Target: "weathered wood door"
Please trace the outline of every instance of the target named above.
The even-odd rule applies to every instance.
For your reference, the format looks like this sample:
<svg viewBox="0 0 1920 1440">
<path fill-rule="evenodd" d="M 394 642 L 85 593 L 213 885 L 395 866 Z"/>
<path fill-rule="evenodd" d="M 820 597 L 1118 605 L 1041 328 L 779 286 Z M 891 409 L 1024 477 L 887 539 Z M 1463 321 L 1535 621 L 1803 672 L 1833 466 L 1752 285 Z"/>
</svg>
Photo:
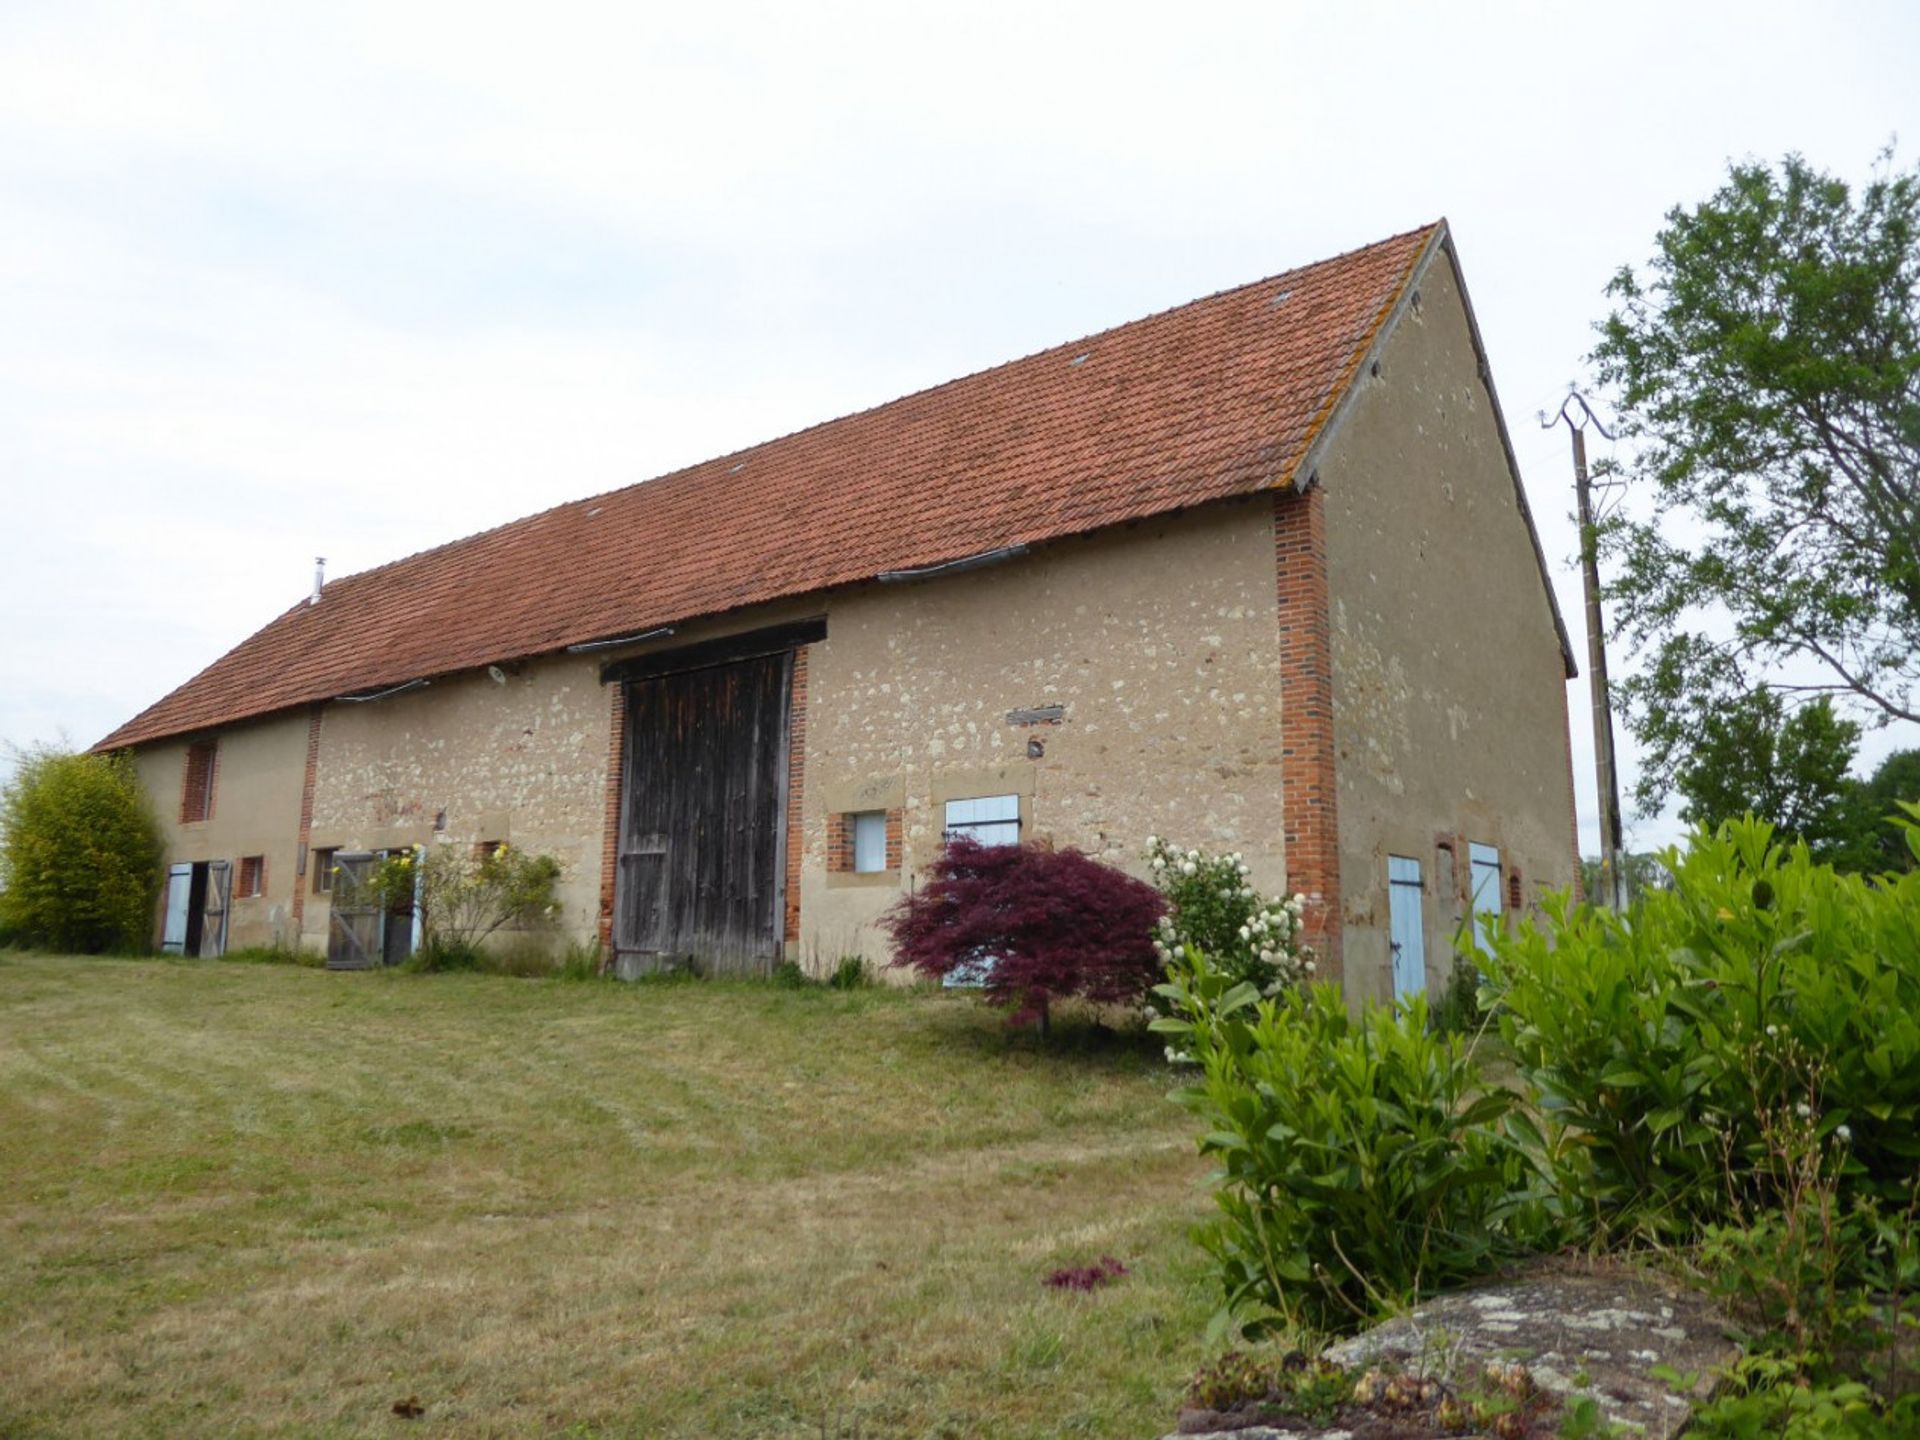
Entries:
<svg viewBox="0 0 1920 1440">
<path fill-rule="evenodd" d="M 369 882 L 373 869 L 381 857 L 370 852 L 336 854 L 330 914 L 327 967 L 336 970 L 374 969 L 385 963 L 386 911 L 372 892 Z"/>
<path fill-rule="evenodd" d="M 231 896 L 232 866 L 230 860 L 207 861 L 205 899 L 198 953 L 205 958 L 220 958 L 226 954 Z"/>
<path fill-rule="evenodd" d="M 790 651 L 628 682 L 624 784 L 615 904 L 615 969 L 625 977 L 690 966 L 701 973 L 768 974 L 780 956 L 784 912 L 785 810 Z"/>
</svg>

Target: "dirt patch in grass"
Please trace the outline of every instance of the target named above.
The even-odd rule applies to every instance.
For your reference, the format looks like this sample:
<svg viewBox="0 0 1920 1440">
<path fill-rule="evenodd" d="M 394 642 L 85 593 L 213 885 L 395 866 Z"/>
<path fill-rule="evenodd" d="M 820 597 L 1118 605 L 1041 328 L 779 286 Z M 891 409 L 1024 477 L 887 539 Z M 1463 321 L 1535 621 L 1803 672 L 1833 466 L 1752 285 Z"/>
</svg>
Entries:
<svg viewBox="0 0 1920 1440">
<path fill-rule="evenodd" d="M 1200 1166 L 1154 1050 L 1105 1037 L 1052 1052 L 1012 1037 L 967 997 L 740 985 L 577 985 L 476 976 L 337 975 L 289 967 L 8 957 L 0 967 L 0 1435 L 375 1435 L 1134 1436 L 1156 1432 L 1196 1364 L 1211 1294 L 1186 1230 L 1208 1212 Z M 1044 1286 L 1047 1274 L 1112 1255 L 1127 1274 L 1088 1293 Z"/>
</svg>

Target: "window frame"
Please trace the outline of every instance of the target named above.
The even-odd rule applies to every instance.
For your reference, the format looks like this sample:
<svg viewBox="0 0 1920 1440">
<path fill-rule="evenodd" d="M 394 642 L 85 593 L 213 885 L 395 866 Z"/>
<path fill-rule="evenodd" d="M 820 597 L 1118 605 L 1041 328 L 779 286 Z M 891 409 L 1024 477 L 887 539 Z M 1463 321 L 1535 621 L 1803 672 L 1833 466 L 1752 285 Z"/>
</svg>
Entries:
<svg viewBox="0 0 1920 1440">
<path fill-rule="evenodd" d="M 880 874 L 888 871 L 888 812 L 883 810 L 849 812 L 845 820 L 850 873 L 861 874 Z"/>
<path fill-rule="evenodd" d="M 239 857 L 235 864 L 234 899 L 262 898 L 266 892 L 266 857 L 262 854 Z M 250 877 L 253 885 L 247 884 Z"/>
<path fill-rule="evenodd" d="M 1019 794 L 1002 794 L 962 797 L 945 800 L 943 808 L 943 841 L 950 841 L 963 835 L 983 845 L 1016 845 L 1020 844 L 1025 819 Z M 957 806 L 992 807 L 1012 812 L 1008 814 L 966 812 L 961 819 L 954 818 Z"/>
</svg>

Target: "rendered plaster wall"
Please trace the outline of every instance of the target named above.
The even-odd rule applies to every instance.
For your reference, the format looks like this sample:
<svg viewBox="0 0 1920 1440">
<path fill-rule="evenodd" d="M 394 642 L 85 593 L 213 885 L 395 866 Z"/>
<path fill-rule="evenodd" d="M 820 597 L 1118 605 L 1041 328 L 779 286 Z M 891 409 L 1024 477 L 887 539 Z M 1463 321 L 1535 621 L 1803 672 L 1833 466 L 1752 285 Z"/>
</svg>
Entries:
<svg viewBox="0 0 1920 1440">
<path fill-rule="evenodd" d="M 1143 844 L 1155 832 L 1193 846 L 1244 851 L 1256 883 L 1276 892 L 1283 884 L 1280 691 L 1271 503 L 1263 495 L 1063 542 L 993 568 L 906 584 L 868 587 L 831 597 L 828 638 L 809 648 L 800 961 L 817 969 L 853 953 L 884 962 L 890 950 L 875 921 L 938 852 L 948 799 L 1018 794 L 1024 838 L 1047 837 L 1144 874 Z M 874 875 L 828 871 L 829 816 L 864 810 L 902 811 L 902 868 Z M 1065 707 L 1058 724 L 1012 725 L 1008 712 L 1052 705 Z M 1029 759 L 1030 740 L 1045 753 Z"/>
<path fill-rule="evenodd" d="M 1564 667 L 1545 585 L 1514 489 L 1453 268 L 1441 253 L 1417 282 L 1420 295 L 1383 347 L 1379 376 L 1360 379 L 1363 388 L 1319 469 L 1326 497 L 1345 976 L 1350 999 L 1391 995 L 1387 872 L 1390 853 L 1420 860 L 1425 881 L 1424 930 L 1429 990 L 1438 991 L 1450 973 L 1454 931 L 1465 912 L 1469 840 L 1498 846 L 1503 887 L 1517 865 L 1525 901 L 1574 881 Z M 1448 836 L 1455 844 L 1453 863 L 1437 847 Z"/>
<path fill-rule="evenodd" d="M 229 914 L 228 949 L 294 943 L 290 905 L 297 884 L 297 834 L 306 759 L 308 724 L 305 711 L 227 727 L 212 737 L 191 737 L 154 743 L 135 750 L 136 769 L 162 826 L 167 864 L 222 860 L 231 862 L 235 892 Z M 216 738 L 217 752 L 212 811 L 205 821 L 181 823 L 186 758 L 191 738 Z M 265 859 L 263 894 L 256 898 L 238 895 L 239 859 L 257 855 Z"/>
<path fill-rule="evenodd" d="M 322 720 L 311 829 L 313 849 L 376 850 L 441 843 L 469 846 L 484 839 L 555 856 L 563 867 L 558 924 L 528 932 L 543 943 L 592 940 L 597 925 L 610 699 L 591 657 L 557 656 L 507 666 L 499 683 L 483 671 L 444 678 L 423 689 L 364 704 L 329 703 Z M 328 896 L 308 894 L 302 936 L 308 948 L 325 948 L 330 912 Z"/>
</svg>

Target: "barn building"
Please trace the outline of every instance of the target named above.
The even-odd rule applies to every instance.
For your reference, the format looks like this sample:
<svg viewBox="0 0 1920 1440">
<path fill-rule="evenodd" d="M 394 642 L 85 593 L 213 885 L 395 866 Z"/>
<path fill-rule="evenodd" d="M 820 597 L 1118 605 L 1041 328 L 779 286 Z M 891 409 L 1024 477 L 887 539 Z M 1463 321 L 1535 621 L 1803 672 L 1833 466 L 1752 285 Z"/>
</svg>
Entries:
<svg viewBox="0 0 1920 1440">
<path fill-rule="evenodd" d="M 99 743 L 129 749 L 165 823 L 170 871 L 157 934 L 175 952 L 274 942 L 327 951 L 342 966 L 404 955 L 406 923 L 334 906 L 334 878 L 399 847 L 502 842 L 555 855 L 565 868 L 557 939 L 598 940 L 623 976 L 693 960 L 715 972 L 888 956 L 876 921 L 953 833 L 1070 845 L 1140 870 L 1147 835 L 1244 853 L 1263 889 L 1307 894 L 1309 937 L 1354 999 L 1443 984 L 1457 926 L 1578 882 L 1565 684 L 1575 669 L 1447 226 L 1441 222 L 641 484 L 571 503 L 327 584 Z"/>
</svg>

